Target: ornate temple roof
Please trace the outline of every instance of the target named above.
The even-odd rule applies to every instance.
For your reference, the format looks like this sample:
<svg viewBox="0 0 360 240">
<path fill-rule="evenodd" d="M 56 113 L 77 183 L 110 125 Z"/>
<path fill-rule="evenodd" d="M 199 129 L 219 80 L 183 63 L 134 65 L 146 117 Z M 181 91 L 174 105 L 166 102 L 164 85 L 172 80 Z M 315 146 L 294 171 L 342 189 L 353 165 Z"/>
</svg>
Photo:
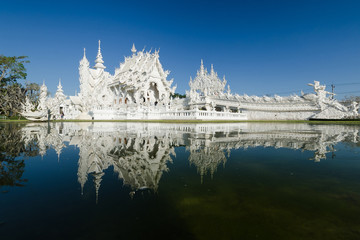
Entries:
<svg viewBox="0 0 360 240">
<path fill-rule="evenodd" d="M 103 69 L 107 68 L 103 65 L 104 62 L 102 58 L 101 50 L 100 45 L 101 43 L 99 39 L 99 43 L 97 56 L 95 62 L 96 63 L 94 67 L 96 69 Z"/>
<path fill-rule="evenodd" d="M 63 92 L 63 91 L 61 83 L 61 79 L 59 79 L 59 83 L 57 87 L 57 90 L 55 94 L 55 98 L 58 99 L 59 102 L 62 103 L 65 101 L 66 97 L 64 93 Z"/>
<path fill-rule="evenodd" d="M 125 57 L 124 62 L 120 64 L 120 67 L 115 70 L 113 82 L 120 82 L 120 83 L 128 86 L 129 88 L 140 89 L 142 88 L 151 81 L 160 81 L 163 86 L 169 91 L 174 92 L 176 87 L 171 88 L 171 86 L 173 79 L 169 81 L 166 79 L 170 72 L 168 71 L 164 71 L 161 64 L 159 60 L 159 51 L 153 51 L 155 52 L 147 51 L 149 52 L 141 51 L 137 51 L 134 44 L 131 50 L 133 54 L 129 57 Z"/>
<path fill-rule="evenodd" d="M 194 80 L 190 79 L 189 85 L 192 91 L 199 91 L 204 95 L 218 96 L 224 93 L 225 86 L 227 82 L 224 75 L 223 80 L 220 79 L 217 74 L 214 70 L 212 64 L 210 73 L 208 73 L 206 68 L 204 68 L 203 61 L 202 59 L 200 68 L 197 72 L 197 76 Z"/>
</svg>

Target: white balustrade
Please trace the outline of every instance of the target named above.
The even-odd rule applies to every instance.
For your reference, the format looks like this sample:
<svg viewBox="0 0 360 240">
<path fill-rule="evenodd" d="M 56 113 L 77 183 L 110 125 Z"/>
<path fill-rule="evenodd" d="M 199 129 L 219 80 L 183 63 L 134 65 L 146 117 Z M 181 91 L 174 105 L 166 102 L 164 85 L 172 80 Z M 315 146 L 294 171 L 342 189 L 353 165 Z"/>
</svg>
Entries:
<svg viewBox="0 0 360 240">
<path fill-rule="evenodd" d="M 122 109 L 117 109 L 110 107 L 106 108 L 95 108 L 91 111 L 95 120 L 112 120 L 116 119 L 121 120 L 125 120 L 129 119 L 136 120 L 153 120 L 157 119 L 164 120 L 246 120 L 247 118 L 246 113 L 220 112 L 214 111 L 192 110 L 171 111 L 167 111 L 162 109 L 151 108 L 145 109 L 128 109 L 130 108 Z"/>
</svg>

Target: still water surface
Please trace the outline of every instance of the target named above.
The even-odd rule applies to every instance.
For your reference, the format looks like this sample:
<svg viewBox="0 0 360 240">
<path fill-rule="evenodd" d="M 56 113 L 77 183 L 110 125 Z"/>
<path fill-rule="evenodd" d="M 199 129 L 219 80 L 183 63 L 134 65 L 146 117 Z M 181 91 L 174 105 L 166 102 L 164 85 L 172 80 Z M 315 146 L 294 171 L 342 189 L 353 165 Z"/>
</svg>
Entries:
<svg viewBox="0 0 360 240">
<path fill-rule="evenodd" d="M 0 239 L 355 239 L 360 239 L 360 161 L 359 126 L 343 125 L 278 124 L 260 123 L 210 124 L 107 123 L 0 124 Z"/>
</svg>

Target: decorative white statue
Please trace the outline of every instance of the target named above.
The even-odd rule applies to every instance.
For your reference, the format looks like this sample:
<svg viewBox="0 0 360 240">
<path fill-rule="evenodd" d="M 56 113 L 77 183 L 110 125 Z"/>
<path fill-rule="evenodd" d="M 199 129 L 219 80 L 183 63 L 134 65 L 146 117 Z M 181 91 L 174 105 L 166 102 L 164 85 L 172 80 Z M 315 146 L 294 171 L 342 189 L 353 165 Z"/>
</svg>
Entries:
<svg viewBox="0 0 360 240">
<path fill-rule="evenodd" d="M 320 82 L 318 81 L 314 81 L 314 84 L 309 83 L 308 85 L 311 86 L 313 86 L 314 90 L 316 93 L 319 99 L 319 101 L 323 101 L 322 102 L 327 98 L 327 94 L 334 95 L 333 93 L 326 91 L 325 92 L 326 85 L 320 85 Z"/>
<path fill-rule="evenodd" d="M 25 99 L 25 104 L 22 104 L 23 108 L 23 112 L 31 112 L 36 109 L 35 108 L 35 107 L 28 97 L 27 95 Z"/>
</svg>

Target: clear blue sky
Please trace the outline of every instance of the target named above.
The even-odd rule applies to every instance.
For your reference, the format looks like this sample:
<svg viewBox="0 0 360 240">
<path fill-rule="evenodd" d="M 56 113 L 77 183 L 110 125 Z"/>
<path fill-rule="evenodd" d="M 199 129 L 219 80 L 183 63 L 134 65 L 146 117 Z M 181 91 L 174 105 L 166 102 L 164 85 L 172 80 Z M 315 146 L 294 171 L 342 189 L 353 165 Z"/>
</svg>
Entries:
<svg viewBox="0 0 360 240">
<path fill-rule="evenodd" d="M 254 0 L 240 1 L 77 1 L 22 1 L 12 0 L 0 2 L 0 53 L 7 56 L 28 55 L 31 63 L 27 65 L 29 81 L 41 84 L 44 79 L 51 93 L 55 93 L 58 79 L 62 79 L 65 94 L 70 95 L 79 90 L 78 65 L 83 53 L 83 48 L 87 48 L 87 57 L 93 66 L 97 50 L 97 41 L 101 39 L 103 58 L 108 71 L 113 74 L 115 69 L 124 58 L 131 54 L 130 49 L 133 42 L 138 49 L 160 49 L 160 58 L 163 68 L 171 71 L 170 78 L 174 78 L 174 83 L 178 85 L 177 92 L 184 93 L 188 88 L 189 76 L 194 77 L 202 59 L 207 68 L 212 64 L 220 76 L 225 76 L 233 92 L 259 95 L 270 94 L 288 95 L 292 92 L 312 91 L 306 84 L 316 79 L 328 86 L 335 83 L 335 92 L 339 93 L 338 98 L 348 95 L 360 95 L 360 1 L 334 1 L 328 0 L 314 1 L 258 1 Z"/>
</svg>

